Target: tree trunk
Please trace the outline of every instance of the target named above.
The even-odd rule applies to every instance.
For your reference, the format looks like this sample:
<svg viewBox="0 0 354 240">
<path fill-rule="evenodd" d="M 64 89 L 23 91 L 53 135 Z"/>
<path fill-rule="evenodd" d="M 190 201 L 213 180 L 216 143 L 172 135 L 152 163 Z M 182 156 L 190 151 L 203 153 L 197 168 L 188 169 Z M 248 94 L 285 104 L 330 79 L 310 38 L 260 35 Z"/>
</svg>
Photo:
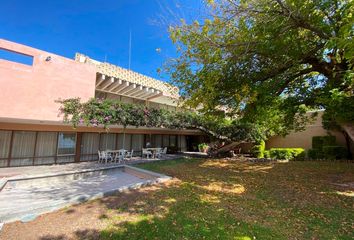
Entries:
<svg viewBox="0 0 354 240">
<path fill-rule="evenodd" d="M 346 146 L 348 151 L 348 155 L 347 158 L 351 160 L 353 159 L 353 156 L 351 150 L 351 143 L 350 145 L 351 140 L 347 132 L 346 131 L 342 131 L 343 134 L 345 138 L 346 142 Z"/>
</svg>

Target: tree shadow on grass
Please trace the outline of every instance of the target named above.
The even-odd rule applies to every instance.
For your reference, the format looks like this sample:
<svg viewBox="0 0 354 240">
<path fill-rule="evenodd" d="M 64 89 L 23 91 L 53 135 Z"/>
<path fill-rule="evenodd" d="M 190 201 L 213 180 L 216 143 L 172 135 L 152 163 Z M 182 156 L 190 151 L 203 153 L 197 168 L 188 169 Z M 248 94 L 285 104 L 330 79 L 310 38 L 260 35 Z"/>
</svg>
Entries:
<svg viewBox="0 0 354 240">
<path fill-rule="evenodd" d="M 302 218 L 307 212 L 306 208 L 293 211 L 289 206 L 293 207 L 297 201 L 304 202 L 305 198 L 315 199 L 306 195 L 311 191 L 311 184 L 319 184 L 315 177 L 319 176 L 314 167 L 303 171 L 300 164 L 280 165 L 276 164 L 264 173 L 264 165 L 252 164 L 241 166 L 231 163 L 229 169 L 222 160 L 221 165 L 215 164 L 209 164 L 208 160 L 192 161 L 190 168 L 182 169 L 180 165 L 175 164 L 171 167 L 164 163 L 165 173 L 179 178 L 164 184 L 156 185 L 121 193 L 115 196 L 107 197 L 94 201 L 105 209 L 104 213 L 97 217 L 99 221 L 107 223 L 103 229 L 82 228 L 72 234 L 79 239 L 254 239 L 286 239 L 305 236 L 295 232 L 299 229 L 302 230 L 309 223 L 318 229 L 320 220 L 316 216 L 309 222 L 305 217 L 298 226 L 293 225 L 297 217 Z M 47 236 L 41 240 L 50 239 L 68 239 L 59 234 L 58 236 Z M 334 226 L 333 233 L 324 229 L 326 236 L 332 236 L 336 230 Z M 279 207 L 278 203 L 291 199 L 291 203 L 286 202 Z M 304 178 L 308 172 L 312 174 L 310 179 Z M 311 183 L 302 190 L 297 187 Z M 343 217 L 330 218 L 340 221 Z M 188 167 L 187 163 L 180 162 L 184 167 Z M 309 236 L 318 236 L 316 232 Z M 279 225 L 279 221 L 285 224 Z M 283 205 L 285 210 L 280 209 Z M 158 169 L 158 165 L 154 166 Z"/>
<path fill-rule="evenodd" d="M 101 239 L 252 239 L 256 235 L 264 239 L 269 239 L 278 235 L 261 226 L 247 224 L 242 217 L 238 219 L 227 213 L 228 210 L 222 202 L 226 195 L 236 196 L 238 193 L 204 188 L 196 183 L 183 182 L 178 180 L 173 181 L 166 186 L 155 186 L 150 189 L 142 189 L 124 194 L 119 197 L 112 197 L 101 199 L 98 201 L 108 208 L 111 214 L 107 216 L 111 224 L 101 232 Z"/>
<path fill-rule="evenodd" d="M 83 230 L 79 230 L 74 232 L 74 237 L 75 239 L 90 240 L 96 240 L 101 239 L 101 232 L 96 229 L 85 229 Z M 40 236 L 40 240 L 68 240 L 73 238 L 68 236 L 64 234 L 59 234 L 61 235 L 48 235 L 41 237 Z"/>
</svg>

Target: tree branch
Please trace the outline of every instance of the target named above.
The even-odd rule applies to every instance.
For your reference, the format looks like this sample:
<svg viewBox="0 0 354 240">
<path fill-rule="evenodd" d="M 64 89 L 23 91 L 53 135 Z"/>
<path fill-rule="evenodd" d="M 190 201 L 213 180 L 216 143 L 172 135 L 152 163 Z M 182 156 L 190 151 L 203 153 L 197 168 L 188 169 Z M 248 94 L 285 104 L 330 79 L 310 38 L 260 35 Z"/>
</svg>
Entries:
<svg viewBox="0 0 354 240">
<path fill-rule="evenodd" d="M 318 36 L 324 39 L 328 39 L 331 37 L 324 32 L 320 29 L 316 28 L 307 22 L 306 19 L 301 16 L 297 14 L 295 14 L 286 6 L 284 4 L 281 0 L 275 0 L 283 10 L 282 15 L 290 18 L 295 25 L 295 26 L 303 28 L 308 30 L 314 33 Z"/>
</svg>

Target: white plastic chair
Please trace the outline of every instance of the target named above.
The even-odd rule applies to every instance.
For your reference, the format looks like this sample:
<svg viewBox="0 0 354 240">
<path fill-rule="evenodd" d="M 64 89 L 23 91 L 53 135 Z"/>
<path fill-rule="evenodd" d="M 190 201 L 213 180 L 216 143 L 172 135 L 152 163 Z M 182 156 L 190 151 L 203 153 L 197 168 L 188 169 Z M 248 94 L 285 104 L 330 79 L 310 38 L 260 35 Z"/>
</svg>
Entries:
<svg viewBox="0 0 354 240">
<path fill-rule="evenodd" d="M 99 159 L 98 157 L 98 163 L 100 163 L 104 160 L 101 152 L 98 150 L 98 155 Z"/>
<path fill-rule="evenodd" d="M 106 165 L 108 163 L 108 159 L 110 159 L 111 162 L 113 159 L 111 155 L 111 154 L 108 153 L 104 151 L 101 151 L 102 161 L 104 160 Z"/>
<path fill-rule="evenodd" d="M 132 159 L 134 151 L 132 148 L 131 152 L 126 152 L 126 156 L 124 157 Z"/>
<path fill-rule="evenodd" d="M 162 148 L 159 148 L 156 153 L 156 157 L 159 158 L 162 156 L 163 150 Z"/>
<path fill-rule="evenodd" d="M 142 151 L 142 156 L 143 158 L 145 154 L 148 160 L 150 155 L 150 157 L 153 155 L 151 151 L 147 151 L 149 150 L 143 148 Z"/>
<path fill-rule="evenodd" d="M 114 162 L 117 163 L 117 162 L 120 163 L 123 161 L 124 157 L 121 152 L 117 152 L 114 158 Z"/>
<path fill-rule="evenodd" d="M 162 156 L 167 154 L 167 147 L 166 147 L 162 149 L 159 149 L 156 155 L 158 159 L 159 158 L 162 157 Z"/>
</svg>

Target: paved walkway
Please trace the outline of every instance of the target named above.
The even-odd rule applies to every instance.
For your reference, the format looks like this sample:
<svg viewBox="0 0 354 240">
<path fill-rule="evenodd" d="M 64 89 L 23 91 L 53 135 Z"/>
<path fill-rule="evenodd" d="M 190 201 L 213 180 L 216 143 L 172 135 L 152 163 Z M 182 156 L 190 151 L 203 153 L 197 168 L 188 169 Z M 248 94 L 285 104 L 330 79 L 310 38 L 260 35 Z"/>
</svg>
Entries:
<svg viewBox="0 0 354 240">
<path fill-rule="evenodd" d="M 72 171 L 89 170 L 93 170 L 99 168 L 103 166 L 113 166 L 120 165 L 115 163 L 103 164 L 99 163 L 95 162 L 88 162 L 74 163 L 53 165 L 31 166 L 22 167 L 18 167 L 0 168 L 0 178 L 12 178 L 29 177 L 46 174 L 50 174 L 63 173 Z M 135 157 L 132 159 L 125 162 L 125 164 L 130 165 L 145 162 L 149 162 L 167 160 L 176 159 L 184 156 L 177 154 L 166 154 L 163 158 L 159 159 L 148 159 L 139 157 Z"/>
<path fill-rule="evenodd" d="M 39 214 L 63 207 L 70 204 L 80 202 L 95 196 L 95 194 L 108 192 L 121 187 L 137 184 L 145 180 L 124 172 L 120 169 L 115 169 L 115 173 L 106 174 L 102 174 L 83 179 L 73 179 L 69 180 L 61 176 L 48 178 L 42 180 L 38 179 L 29 180 L 12 183 L 8 183 L 0 193 L 0 221 L 8 221 L 20 219 L 23 221 L 34 219 Z"/>
<path fill-rule="evenodd" d="M 7 222 L 15 220 L 27 221 L 32 220 L 40 214 L 51 211 L 73 204 L 104 196 L 130 188 L 135 188 L 148 183 L 158 178 L 155 177 L 145 178 L 123 171 L 123 168 L 112 169 L 87 173 L 81 173 L 45 178 L 38 178 L 26 180 L 8 182 L 0 193 L 0 222 Z"/>
<path fill-rule="evenodd" d="M 128 188 L 135 188 L 145 184 L 150 184 L 165 178 L 166 176 L 130 167 L 129 171 L 123 171 L 124 167 L 114 163 L 104 164 L 93 162 L 83 162 L 79 163 L 75 163 L 56 165 L 35 166 L 0 168 L 0 222 L 7 222 L 17 220 L 28 221 L 33 219 L 40 214 L 58 209 L 65 206 L 121 191 Z M 130 165 L 145 162 L 162 161 L 180 158 L 184 155 L 172 154 L 167 154 L 161 159 L 149 159 L 138 157 L 134 157 L 123 164 Z M 147 174 L 141 174 L 141 170 L 147 172 Z M 24 178 L 26 180 L 15 180 Z M 140 174 L 135 172 L 140 170 Z"/>
</svg>

